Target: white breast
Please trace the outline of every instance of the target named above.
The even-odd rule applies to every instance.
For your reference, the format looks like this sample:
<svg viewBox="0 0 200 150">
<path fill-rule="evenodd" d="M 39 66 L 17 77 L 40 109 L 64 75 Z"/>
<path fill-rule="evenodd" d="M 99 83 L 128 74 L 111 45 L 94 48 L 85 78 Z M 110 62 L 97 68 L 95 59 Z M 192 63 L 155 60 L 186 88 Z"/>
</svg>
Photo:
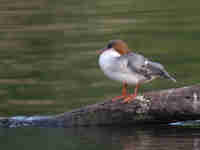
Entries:
<svg viewBox="0 0 200 150">
<path fill-rule="evenodd" d="M 99 60 L 99 64 L 102 70 L 105 71 L 109 68 L 109 67 L 114 65 L 113 62 L 114 64 L 114 59 L 115 59 L 121 55 L 112 48 L 109 50 L 107 50 L 100 55 Z"/>
<path fill-rule="evenodd" d="M 127 67 L 127 65 L 126 61 L 124 62 L 117 59 L 115 59 L 121 56 L 121 55 L 112 48 L 113 49 L 107 50 L 100 55 L 99 60 L 99 64 L 101 69 L 107 77 L 108 77 L 113 80 L 116 80 L 121 82 L 125 82 L 129 84 L 136 84 L 144 80 L 144 77 L 138 74 L 131 71 L 130 68 Z"/>
</svg>

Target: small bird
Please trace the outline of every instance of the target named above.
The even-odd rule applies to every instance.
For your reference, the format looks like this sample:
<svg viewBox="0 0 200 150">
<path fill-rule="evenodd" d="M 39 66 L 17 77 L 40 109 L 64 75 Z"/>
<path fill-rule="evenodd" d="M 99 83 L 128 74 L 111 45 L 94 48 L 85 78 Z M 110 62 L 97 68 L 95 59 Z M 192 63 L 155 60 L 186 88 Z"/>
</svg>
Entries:
<svg viewBox="0 0 200 150">
<path fill-rule="evenodd" d="M 130 51 L 127 44 L 122 40 L 111 40 L 106 47 L 98 51 L 99 55 L 99 64 L 101 69 L 107 77 L 108 77 L 113 80 L 119 81 L 123 83 L 122 94 L 121 96 L 118 96 L 112 99 L 112 101 L 115 101 L 119 99 L 123 99 L 122 103 L 128 103 L 135 99 L 136 98 L 138 93 L 138 89 L 140 85 L 148 82 L 151 81 L 156 78 L 160 77 L 172 80 L 172 81 L 176 82 L 175 78 L 171 77 L 165 69 L 164 66 L 159 63 L 151 61 L 143 56 L 134 52 Z M 135 89 L 133 94 L 128 94 L 127 91 L 127 86 L 130 85 L 136 85 Z"/>
</svg>

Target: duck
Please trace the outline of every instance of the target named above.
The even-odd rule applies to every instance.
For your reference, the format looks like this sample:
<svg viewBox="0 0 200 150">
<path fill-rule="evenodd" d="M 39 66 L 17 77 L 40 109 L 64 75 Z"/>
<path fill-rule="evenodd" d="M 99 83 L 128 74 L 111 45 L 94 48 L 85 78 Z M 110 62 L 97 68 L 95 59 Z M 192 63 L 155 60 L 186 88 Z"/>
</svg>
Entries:
<svg viewBox="0 0 200 150">
<path fill-rule="evenodd" d="M 118 81 L 122 83 L 122 92 L 120 96 L 117 96 L 113 98 L 112 99 L 113 102 L 117 100 L 123 99 L 122 103 L 129 103 L 136 99 L 138 95 L 138 90 L 141 85 L 149 82 L 157 78 L 163 78 L 171 80 L 176 83 L 176 79 L 170 75 L 169 74 L 165 69 L 163 65 L 157 62 L 154 62 L 150 60 L 142 55 L 135 52 L 133 52 L 129 49 L 127 44 L 125 41 L 121 40 L 112 40 L 108 42 L 108 44 L 104 48 L 99 50 L 98 52 L 99 56 L 99 60 L 98 62 L 101 69 L 105 75 L 106 76 L 112 80 Z M 130 94 L 129 95 L 127 91 L 128 85 L 135 85 L 135 88 L 133 93 Z"/>
</svg>

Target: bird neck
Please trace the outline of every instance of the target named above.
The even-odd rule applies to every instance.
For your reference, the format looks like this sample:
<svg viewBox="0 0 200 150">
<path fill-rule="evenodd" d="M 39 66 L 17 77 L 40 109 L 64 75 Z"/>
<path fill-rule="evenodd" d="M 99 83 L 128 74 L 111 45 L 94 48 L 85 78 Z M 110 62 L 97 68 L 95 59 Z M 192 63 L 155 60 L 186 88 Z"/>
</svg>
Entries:
<svg viewBox="0 0 200 150">
<path fill-rule="evenodd" d="M 116 49 L 117 52 L 122 55 L 128 54 L 130 51 L 131 50 L 125 49 Z"/>
</svg>

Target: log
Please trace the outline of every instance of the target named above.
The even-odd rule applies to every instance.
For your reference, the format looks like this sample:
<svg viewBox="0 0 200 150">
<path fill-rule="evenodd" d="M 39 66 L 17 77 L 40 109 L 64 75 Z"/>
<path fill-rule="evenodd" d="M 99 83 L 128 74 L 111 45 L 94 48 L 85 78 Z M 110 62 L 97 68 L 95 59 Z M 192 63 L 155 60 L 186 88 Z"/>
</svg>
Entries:
<svg viewBox="0 0 200 150">
<path fill-rule="evenodd" d="M 131 125 L 156 123 L 157 124 L 169 123 L 169 122 L 189 120 L 196 120 L 200 118 L 200 84 L 196 85 L 179 88 L 176 88 L 151 92 L 147 92 L 139 96 L 133 101 L 131 103 L 123 104 L 121 99 L 113 103 L 110 99 L 100 103 L 87 106 L 57 115 L 53 116 L 32 117 L 32 119 L 29 117 L 20 120 L 18 119 L 6 118 L 0 119 L 0 126 L 9 127 L 27 126 L 48 127 L 63 127 L 86 126 L 97 126 L 120 125 Z"/>
</svg>

